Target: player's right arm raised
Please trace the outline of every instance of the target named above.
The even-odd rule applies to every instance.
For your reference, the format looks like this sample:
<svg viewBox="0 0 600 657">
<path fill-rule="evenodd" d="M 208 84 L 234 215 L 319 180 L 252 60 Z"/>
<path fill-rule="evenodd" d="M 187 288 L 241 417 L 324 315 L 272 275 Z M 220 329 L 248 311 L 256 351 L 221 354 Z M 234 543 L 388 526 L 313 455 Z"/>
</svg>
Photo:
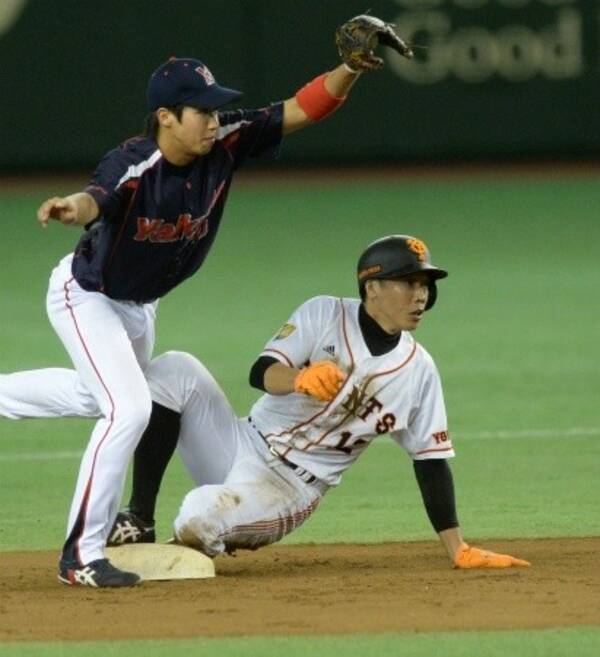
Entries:
<svg viewBox="0 0 600 657">
<path fill-rule="evenodd" d="M 55 220 L 65 225 L 80 226 L 84 226 L 99 216 L 99 208 L 94 198 L 89 194 L 85 192 L 79 192 L 66 197 L 53 197 L 43 202 L 37 212 L 37 217 L 42 227 L 46 228 L 50 220 Z"/>
<path fill-rule="evenodd" d="M 284 101 L 284 113 L 282 131 L 284 136 L 313 124 L 327 117 L 343 104 L 350 90 L 362 72 L 376 70 L 384 65 L 384 60 L 374 54 L 378 45 L 393 49 L 401 55 L 409 59 L 413 57 L 412 49 L 395 33 L 394 26 L 370 15 L 359 15 L 346 22 L 337 29 L 335 39 L 339 54 L 344 63 L 333 70 L 319 76 L 302 87 L 294 96 Z"/>
</svg>

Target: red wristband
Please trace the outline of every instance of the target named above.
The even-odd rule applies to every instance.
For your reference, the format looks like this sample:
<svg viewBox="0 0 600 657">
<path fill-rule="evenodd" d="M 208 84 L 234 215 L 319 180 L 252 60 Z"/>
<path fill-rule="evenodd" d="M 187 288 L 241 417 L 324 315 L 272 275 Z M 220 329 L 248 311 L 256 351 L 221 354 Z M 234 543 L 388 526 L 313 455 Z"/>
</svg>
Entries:
<svg viewBox="0 0 600 657">
<path fill-rule="evenodd" d="M 336 97 L 330 94 L 325 87 L 325 79 L 329 73 L 324 73 L 308 83 L 304 86 L 296 93 L 295 97 L 300 107 L 312 121 L 316 122 L 321 120 L 335 111 L 345 101 L 346 96 L 340 97 Z"/>
</svg>

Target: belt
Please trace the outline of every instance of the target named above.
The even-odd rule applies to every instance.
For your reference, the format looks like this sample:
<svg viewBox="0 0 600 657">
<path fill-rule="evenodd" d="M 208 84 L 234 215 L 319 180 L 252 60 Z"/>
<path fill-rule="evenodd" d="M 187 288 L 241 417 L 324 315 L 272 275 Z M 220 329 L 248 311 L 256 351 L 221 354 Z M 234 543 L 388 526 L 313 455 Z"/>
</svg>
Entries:
<svg viewBox="0 0 600 657">
<path fill-rule="evenodd" d="M 252 421 L 251 417 L 248 417 L 248 421 L 265 443 L 270 453 L 277 457 L 281 462 L 283 464 L 293 470 L 296 475 L 303 481 L 310 484 L 318 480 L 317 478 L 309 472 L 278 454 L 270 444 L 267 439 L 258 429 Z"/>
</svg>

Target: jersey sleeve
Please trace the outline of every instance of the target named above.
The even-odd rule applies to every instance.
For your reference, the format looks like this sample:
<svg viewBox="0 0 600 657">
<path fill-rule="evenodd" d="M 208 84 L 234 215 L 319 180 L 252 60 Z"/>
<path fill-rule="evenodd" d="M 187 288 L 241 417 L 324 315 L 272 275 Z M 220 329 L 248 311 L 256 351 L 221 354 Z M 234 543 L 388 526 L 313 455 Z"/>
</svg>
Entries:
<svg viewBox="0 0 600 657">
<path fill-rule="evenodd" d="M 332 306 L 329 297 L 316 297 L 301 305 L 291 316 L 288 320 L 267 343 L 259 356 L 269 356 L 275 358 L 287 366 L 301 368 L 309 362 L 319 335 L 331 316 Z"/>
<path fill-rule="evenodd" d="M 99 206 L 100 214 L 109 220 L 116 210 L 130 194 L 130 190 L 119 182 L 127 173 L 132 163 L 131 158 L 122 148 L 116 148 L 106 154 L 99 163 L 89 183 L 84 191 L 91 195 Z"/>
<path fill-rule="evenodd" d="M 248 157 L 262 157 L 274 159 L 279 156 L 282 137 L 283 109 L 283 103 L 276 103 L 266 108 L 255 110 L 238 110 L 219 113 L 220 128 L 218 134 L 219 141 L 228 152 L 234 163 L 234 168 L 241 166 Z"/>
<path fill-rule="evenodd" d="M 455 456 L 454 451 L 447 427 L 447 418 L 441 382 L 437 368 L 429 355 L 425 353 L 423 374 L 420 381 L 416 387 L 416 391 L 406 428 L 392 433 L 392 438 L 404 448 L 413 460 L 423 460 L 435 458 L 449 458 Z"/>
</svg>

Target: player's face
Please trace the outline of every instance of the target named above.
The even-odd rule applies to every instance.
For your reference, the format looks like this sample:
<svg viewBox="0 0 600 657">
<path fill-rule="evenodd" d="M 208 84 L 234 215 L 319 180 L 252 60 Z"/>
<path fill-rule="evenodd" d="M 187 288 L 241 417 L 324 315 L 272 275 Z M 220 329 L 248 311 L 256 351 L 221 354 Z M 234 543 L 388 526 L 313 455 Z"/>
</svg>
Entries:
<svg viewBox="0 0 600 657">
<path fill-rule="evenodd" d="M 207 154 L 215 144 L 219 122 L 217 111 L 208 111 L 186 106 L 183 109 L 180 121 L 171 111 L 161 124 L 161 130 L 159 138 L 159 146 L 169 161 L 176 165 L 189 163 L 195 158 Z"/>
<path fill-rule="evenodd" d="M 411 331 L 417 328 L 422 318 L 429 294 L 429 277 L 422 273 L 415 273 L 398 279 L 382 280 L 373 280 L 367 283 L 367 298 L 365 302 L 365 306 L 368 313 L 386 332 L 393 334 L 403 330 Z"/>
</svg>

